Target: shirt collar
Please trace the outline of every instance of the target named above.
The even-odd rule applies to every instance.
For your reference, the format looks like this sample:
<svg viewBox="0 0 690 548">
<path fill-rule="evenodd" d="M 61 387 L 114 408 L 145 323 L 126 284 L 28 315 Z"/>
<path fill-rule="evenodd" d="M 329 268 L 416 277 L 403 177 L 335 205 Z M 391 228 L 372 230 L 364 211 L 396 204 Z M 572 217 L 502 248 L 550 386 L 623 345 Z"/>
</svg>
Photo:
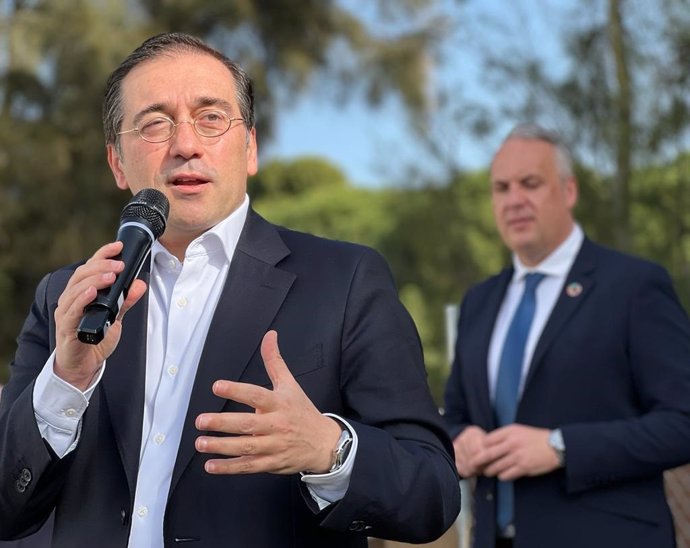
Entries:
<svg viewBox="0 0 690 548">
<path fill-rule="evenodd" d="M 212 255 L 223 252 L 227 261 L 232 257 L 247 217 L 249 206 L 249 198 L 246 194 L 242 204 L 227 217 L 192 241 L 185 252 L 185 258 L 203 254 Z M 160 265 L 162 260 L 167 264 L 171 259 L 176 260 L 168 250 L 157 239 L 152 246 L 151 250 L 152 262 Z"/>
<path fill-rule="evenodd" d="M 570 270 L 584 239 L 584 232 L 576 222 L 568 237 L 550 254 L 541 262 L 533 267 L 527 267 L 520 261 L 516 254 L 513 254 L 513 261 L 514 271 L 513 281 L 519 281 L 523 279 L 525 275 L 531 272 L 539 272 L 549 276 L 560 277 L 564 278 Z"/>
</svg>

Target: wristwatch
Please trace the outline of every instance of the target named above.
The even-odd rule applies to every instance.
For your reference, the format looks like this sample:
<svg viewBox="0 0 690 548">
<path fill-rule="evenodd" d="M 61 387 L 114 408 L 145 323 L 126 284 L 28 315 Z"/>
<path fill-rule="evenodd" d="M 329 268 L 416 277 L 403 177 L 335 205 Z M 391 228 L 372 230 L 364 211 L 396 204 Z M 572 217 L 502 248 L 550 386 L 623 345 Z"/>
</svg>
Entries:
<svg viewBox="0 0 690 548">
<path fill-rule="evenodd" d="M 551 448 L 555 451 L 558 457 L 559 461 L 561 467 L 565 466 L 565 446 L 561 430 L 559 429 L 550 430 L 548 439 L 548 443 Z"/>
<path fill-rule="evenodd" d="M 333 453 L 332 463 L 328 473 L 334 472 L 340 469 L 346 460 L 352 445 L 353 439 L 348 428 L 343 428 L 340 436 Z"/>
</svg>

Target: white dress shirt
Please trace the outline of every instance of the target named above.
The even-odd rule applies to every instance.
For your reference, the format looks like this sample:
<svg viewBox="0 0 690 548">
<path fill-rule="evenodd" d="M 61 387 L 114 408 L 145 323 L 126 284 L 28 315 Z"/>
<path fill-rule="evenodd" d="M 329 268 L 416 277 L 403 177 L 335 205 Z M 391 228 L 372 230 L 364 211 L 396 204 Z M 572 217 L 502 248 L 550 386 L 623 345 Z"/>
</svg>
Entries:
<svg viewBox="0 0 690 548">
<path fill-rule="evenodd" d="M 178 450 L 187 407 L 207 333 L 226 279 L 233 255 L 248 213 L 249 201 L 246 196 L 243 204 L 226 219 L 190 243 L 182 263 L 158 242 L 153 243 L 148 300 L 146 383 L 140 460 L 129 542 L 129 548 L 163 548 L 163 521 L 172 473 Z M 100 381 L 105 365 L 91 387 L 84 394 L 53 374 L 54 354 L 37 378 L 33 399 L 38 426 L 43 436 L 61 458 L 75 448 L 79 439 L 81 420 L 93 392 Z M 349 429 L 353 437 L 352 448 L 344 465 L 335 473 L 302 476 L 320 509 L 340 499 L 347 490 L 357 447 L 357 436 L 349 424 L 338 417 Z"/>
<path fill-rule="evenodd" d="M 537 342 L 561 292 L 567 276 L 581 247 L 584 237 L 582 229 L 576 224 L 564 242 L 540 263 L 531 269 L 521 263 L 517 256 L 513 254 L 514 274 L 508 287 L 496 320 L 490 344 L 488 360 L 488 372 L 491 400 L 494 401 L 501 352 L 510 323 L 523 293 L 525 277 L 529 272 L 538 272 L 546 275 L 536 288 L 536 310 L 526 343 L 519 388 L 519 394 L 521 396 Z"/>
</svg>

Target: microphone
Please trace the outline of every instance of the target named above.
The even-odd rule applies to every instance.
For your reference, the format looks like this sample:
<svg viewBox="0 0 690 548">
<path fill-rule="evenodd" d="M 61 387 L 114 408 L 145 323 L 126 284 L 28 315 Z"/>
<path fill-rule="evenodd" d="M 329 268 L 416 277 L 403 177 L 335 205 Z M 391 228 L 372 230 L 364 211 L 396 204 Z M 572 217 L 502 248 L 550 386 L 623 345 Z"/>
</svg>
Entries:
<svg viewBox="0 0 690 548">
<path fill-rule="evenodd" d="M 123 209 L 121 214 L 117 240 L 124 243 L 121 253 L 115 259 L 124 261 L 124 270 L 118 275 L 112 286 L 98 291 L 97 297 L 84 308 L 84 315 L 77 329 L 77 336 L 82 343 L 97 344 L 102 341 L 108 328 L 114 321 L 132 283 L 139 273 L 154 241 L 164 233 L 169 212 L 169 201 L 163 193 L 153 188 L 146 188 L 137 193 Z"/>
</svg>

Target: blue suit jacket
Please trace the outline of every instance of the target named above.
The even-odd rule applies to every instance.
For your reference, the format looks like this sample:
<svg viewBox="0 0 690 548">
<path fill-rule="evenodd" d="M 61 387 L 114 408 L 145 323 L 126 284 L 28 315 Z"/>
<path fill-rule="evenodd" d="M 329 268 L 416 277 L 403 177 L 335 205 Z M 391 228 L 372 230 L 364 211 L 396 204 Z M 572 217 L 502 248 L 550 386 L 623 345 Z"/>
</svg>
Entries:
<svg viewBox="0 0 690 548">
<path fill-rule="evenodd" d="M 414 324 L 400 303 L 387 265 L 378 254 L 364 247 L 319 238 L 274 227 L 252 212 L 241 235 L 207 338 L 197 372 L 174 469 L 164 523 L 165 546 L 266 548 L 287 547 L 364 547 L 367 535 L 421 541 L 442 535 L 459 512 L 459 490 L 450 443 L 427 386 L 421 348 Z M 140 449 L 144 392 L 147 298 L 126 315 L 122 338 L 87 409 L 77 450 L 61 460 L 55 458 L 38 433 L 32 407 L 32 382 L 55 346 L 54 314 L 58 298 L 75 268 L 59 270 L 40 282 L 32 309 L 20 335 L 11 377 L 0 402 L 0 538 L 18 536 L 36 529 L 55 507 L 54 547 L 125 547 L 131 519 Z M 349 418 L 360 441 L 346 497 L 320 513 L 297 475 L 210 476 L 202 468 L 208 457 L 194 451 L 195 419 L 200 413 L 247 410 L 242 405 L 213 396 L 210 385 L 219 378 L 271 386 L 259 352 L 260 341 L 267 330 L 277 329 L 283 358 L 310 399 L 321 410 Z M 24 470 L 30 470 L 31 479 L 23 491 L 16 488 Z"/>
<path fill-rule="evenodd" d="M 545 475 L 515 481 L 515 548 L 609 548 L 619 546 L 629 548 L 674 547 L 673 523 L 664 495 L 662 470 L 690 461 L 690 325 L 664 268 L 602 247 L 585 240 L 536 346 L 515 422 L 548 429 L 562 428 L 566 449 L 566 467 Z M 496 427 L 487 378 L 487 356 L 494 323 L 513 272 L 510 268 L 470 290 L 461 305 L 453 367 L 446 390 L 446 421 L 453 438 L 469 425 L 477 425 L 489 432 Z M 495 531 L 494 479 L 478 477 L 475 494 L 475 547 L 493 547 Z M 572 283 L 581 284 L 582 293 L 569 297 L 565 288 Z"/>
</svg>

